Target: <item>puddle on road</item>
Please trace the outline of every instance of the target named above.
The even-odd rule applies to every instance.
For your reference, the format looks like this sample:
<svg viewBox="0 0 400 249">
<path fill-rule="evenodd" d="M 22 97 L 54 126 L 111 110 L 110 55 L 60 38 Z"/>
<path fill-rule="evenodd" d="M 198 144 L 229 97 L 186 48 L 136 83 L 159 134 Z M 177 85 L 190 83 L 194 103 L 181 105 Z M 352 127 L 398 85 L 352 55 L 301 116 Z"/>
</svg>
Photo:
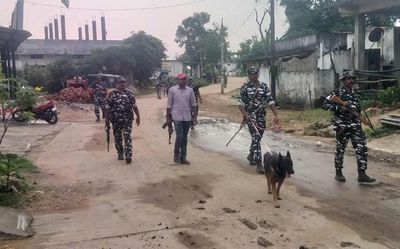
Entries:
<svg viewBox="0 0 400 249">
<path fill-rule="evenodd" d="M 232 123 L 227 120 L 214 118 L 199 117 L 199 123 L 194 129 L 190 131 L 190 141 L 203 149 L 221 153 L 234 157 L 237 159 L 244 161 L 248 155 L 251 142 L 250 134 L 246 125 L 235 137 L 227 147 L 226 144 L 238 130 L 241 124 Z M 290 138 L 285 134 L 279 133 L 274 133 L 270 131 L 266 131 L 261 142 L 262 148 L 262 153 L 267 152 L 269 147 L 271 151 L 284 152 L 299 149 L 312 149 L 313 146 L 307 145 L 299 140 Z"/>
</svg>

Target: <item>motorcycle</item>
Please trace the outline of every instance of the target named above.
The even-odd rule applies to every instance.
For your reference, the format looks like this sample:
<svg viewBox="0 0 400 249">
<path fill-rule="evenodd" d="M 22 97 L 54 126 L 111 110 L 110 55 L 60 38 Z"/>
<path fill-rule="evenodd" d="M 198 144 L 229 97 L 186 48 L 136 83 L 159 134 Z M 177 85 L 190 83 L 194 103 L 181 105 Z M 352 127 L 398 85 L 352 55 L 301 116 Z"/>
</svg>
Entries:
<svg viewBox="0 0 400 249">
<path fill-rule="evenodd" d="M 27 122 L 26 118 L 22 115 L 22 113 L 28 111 L 32 113 L 33 113 L 35 121 L 36 120 L 40 119 L 45 121 L 50 124 L 56 124 L 58 121 L 58 112 L 55 104 L 51 101 L 48 102 L 40 105 L 36 107 L 27 109 L 28 110 L 23 110 L 17 109 L 13 111 L 12 115 L 12 119 L 18 122 Z"/>
</svg>

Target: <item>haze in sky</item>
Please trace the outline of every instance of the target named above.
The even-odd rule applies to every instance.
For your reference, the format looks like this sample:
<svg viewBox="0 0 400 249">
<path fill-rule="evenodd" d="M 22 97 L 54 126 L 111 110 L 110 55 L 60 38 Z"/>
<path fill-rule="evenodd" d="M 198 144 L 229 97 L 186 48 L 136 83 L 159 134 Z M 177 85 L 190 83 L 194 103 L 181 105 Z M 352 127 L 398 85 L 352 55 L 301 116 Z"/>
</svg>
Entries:
<svg viewBox="0 0 400 249">
<path fill-rule="evenodd" d="M 44 39 L 44 26 L 63 13 L 66 17 L 67 39 L 78 39 L 78 28 L 88 22 L 90 29 L 90 35 L 92 39 L 91 23 L 93 19 L 97 20 L 97 37 L 101 39 L 100 18 L 102 14 L 106 17 L 107 35 L 107 40 L 120 40 L 128 37 L 132 31 L 138 31 L 142 30 L 162 40 L 168 49 L 167 54 L 170 59 L 175 59 L 177 55 L 181 54 L 185 51 L 177 45 L 175 41 L 176 31 L 182 20 L 190 16 L 195 12 L 208 12 L 211 16 L 211 24 L 215 22 L 220 23 L 223 17 L 224 24 L 228 29 L 228 40 L 232 51 L 238 51 L 240 42 L 259 34 L 255 20 L 255 8 L 261 13 L 267 4 L 267 0 L 145 0 L 70 0 L 70 9 L 63 7 L 60 0 L 25 0 L 24 19 L 24 29 L 32 33 L 32 38 L 39 38 Z M 11 14 L 17 0 L 0 0 L 0 26 L 10 26 Z M 287 29 L 285 18 L 284 9 L 277 4 L 276 11 L 276 36 L 281 37 Z M 102 9 L 100 10 L 86 10 L 87 9 Z M 146 8 L 144 11 L 136 9 Z M 79 10 L 74 8 L 81 8 L 85 10 Z M 54 5 L 55 7 L 43 5 Z"/>
</svg>

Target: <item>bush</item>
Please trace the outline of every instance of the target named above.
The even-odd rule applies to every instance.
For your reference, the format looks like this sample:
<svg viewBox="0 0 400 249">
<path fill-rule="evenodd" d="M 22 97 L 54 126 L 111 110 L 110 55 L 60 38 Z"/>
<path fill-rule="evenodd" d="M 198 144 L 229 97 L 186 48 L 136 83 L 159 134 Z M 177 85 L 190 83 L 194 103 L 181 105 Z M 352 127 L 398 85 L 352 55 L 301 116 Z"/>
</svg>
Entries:
<svg viewBox="0 0 400 249">
<path fill-rule="evenodd" d="M 379 92 L 378 96 L 380 101 L 385 104 L 388 105 L 392 105 L 400 103 L 400 88 L 398 87 L 390 87 L 385 90 L 380 92 Z"/>
<path fill-rule="evenodd" d="M 34 89 L 30 87 L 22 86 L 16 93 L 16 98 L 15 103 L 16 107 L 20 108 L 21 110 L 25 110 L 30 108 L 36 105 L 37 99 L 37 94 L 34 90 Z"/>
</svg>

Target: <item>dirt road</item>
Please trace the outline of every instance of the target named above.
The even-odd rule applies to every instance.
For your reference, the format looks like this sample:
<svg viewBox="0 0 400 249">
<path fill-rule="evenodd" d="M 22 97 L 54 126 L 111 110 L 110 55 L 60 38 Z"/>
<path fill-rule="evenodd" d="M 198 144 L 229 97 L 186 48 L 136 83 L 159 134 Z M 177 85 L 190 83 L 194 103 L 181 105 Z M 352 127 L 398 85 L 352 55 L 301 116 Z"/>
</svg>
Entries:
<svg viewBox="0 0 400 249">
<path fill-rule="evenodd" d="M 270 248 L 353 248 L 400 248 L 400 241 L 398 237 L 400 212 L 398 208 L 400 197 L 399 183 L 400 169 L 371 162 L 371 173 L 379 178 L 380 183 L 372 188 L 356 185 L 354 158 L 346 158 L 348 182 L 340 185 L 333 181 L 332 155 L 286 136 L 275 135 L 267 141 L 273 149 L 280 150 L 291 149 L 295 164 L 296 175 L 284 185 L 280 210 L 272 208 L 271 196 L 267 194 L 265 177 L 254 173 L 254 168 L 247 166 L 242 155 L 246 154 L 248 141 L 244 130 L 229 149 L 224 148 L 227 138 L 235 132 L 236 125 L 213 120 L 202 119 L 202 124 L 192 132 L 188 149 L 188 157 L 193 164 L 189 166 L 172 166 L 173 146 L 169 145 L 166 131 L 161 129 L 162 115 L 166 100 L 157 100 L 155 96 L 138 97 L 138 104 L 142 114 L 142 125 L 134 129 L 134 160 L 132 166 L 117 161 L 114 149 L 108 154 L 105 149 L 103 126 L 86 118 L 65 127 L 38 156 L 37 163 L 43 172 L 53 172 L 53 174 L 42 174 L 37 181 L 44 193 L 37 203 L 33 203 L 34 227 L 37 235 L 27 240 L 7 243 L 9 248 L 33 249 L 130 248 L 263 248 L 258 243 Z M 202 92 L 205 98 L 220 88 L 214 85 Z"/>
</svg>

